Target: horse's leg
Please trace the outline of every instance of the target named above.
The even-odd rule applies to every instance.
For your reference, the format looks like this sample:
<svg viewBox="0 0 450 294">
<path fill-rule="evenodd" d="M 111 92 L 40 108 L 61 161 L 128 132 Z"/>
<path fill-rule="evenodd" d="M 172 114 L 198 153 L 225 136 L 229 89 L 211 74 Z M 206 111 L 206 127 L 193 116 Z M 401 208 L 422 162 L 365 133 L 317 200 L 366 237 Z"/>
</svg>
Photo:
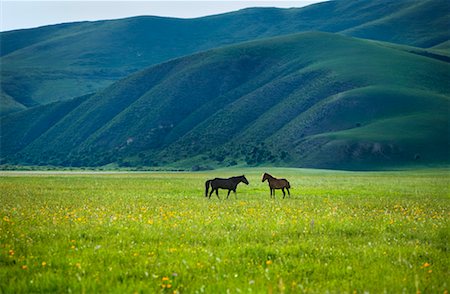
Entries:
<svg viewBox="0 0 450 294">
<path fill-rule="evenodd" d="M 290 198 L 290 193 L 289 188 L 286 188 L 289 196 Z"/>
<path fill-rule="evenodd" d="M 285 189 L 284 191 L 285 188 L 283 186 L 282 190 L 283 194 L 283 200 L 285 197 Z"/>
<path fill-rule="evenodd" d="M 213 187 L 209 194 L 209 199 L 210 199 L 213 192 L 214 192 L 214 188 Z"/>
<path fill-rule="evenodd" d="M 218 188 L 216 188 L 216 195 L 220 201 L 220 198 L 218 192 Z"/>
<path fill-rule="evenodd" d="M 231 190 L 228 190 L 227 198 L 225 199 L 228 199 L 230 194 Z"/>
</svg>

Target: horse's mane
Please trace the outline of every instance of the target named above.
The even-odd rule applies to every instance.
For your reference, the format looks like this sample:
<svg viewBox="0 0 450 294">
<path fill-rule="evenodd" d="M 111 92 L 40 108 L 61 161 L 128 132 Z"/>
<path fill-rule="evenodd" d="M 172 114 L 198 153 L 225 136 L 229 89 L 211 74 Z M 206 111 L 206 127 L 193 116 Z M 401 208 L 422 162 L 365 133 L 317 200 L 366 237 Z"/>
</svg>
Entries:
<svg viewBox="0 0 450 294">
<path fill-rule="evenodd" d="M 275 179 L 275 177 L 274 177 L 268 173 L 263 173 L 263 177 L 266 176 L 269 178 Z"/>
</svg>

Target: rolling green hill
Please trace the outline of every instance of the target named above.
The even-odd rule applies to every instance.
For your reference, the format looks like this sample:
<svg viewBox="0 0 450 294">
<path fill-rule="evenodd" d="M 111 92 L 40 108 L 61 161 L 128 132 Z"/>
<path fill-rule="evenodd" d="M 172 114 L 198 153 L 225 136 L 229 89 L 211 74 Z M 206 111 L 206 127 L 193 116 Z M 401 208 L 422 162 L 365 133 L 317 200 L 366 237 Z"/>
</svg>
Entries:
<svg viewBox="0 0 450 294">
<path fill-rule="evenodd" d="M 27 107 L 10 96 L 1 90 L 0 93 L 0 98 L 1 104 L 0 102 L 1 107 L 1 111 L 0 115 L 5 114 L 12 113 L 27 109 Z"/>
<path fill-rule="evenodd" d="M 20 110 L 24 108 L 72 98 L 97 91 L 136 71 L 171 59 L 224 45 L 261 38 L 308 31 L 338 32 L 342 34 L 427 48 L 441 44 L 450 39 L 448 28 L 450 24 L 449 4 L 447 0 L 372 0 L 368 1 L 336 0 L 296 9 L 255 8 L 214 16 L 192 19 L 183 19 L 152 17 L 139 17 L 117 20 L 64 24 L 33 29 L 13 31 L 0 33 L 1 91 L 1 102 L 0 115 Z"/>
<path fill-rule="evenodd" d="M 316 32 L 296 34 L 244 43 L 218 48 L 158 64 L 130 76 L 93 95 L 24 111 L 2 118 L 1 125 L 11 131 L 1 135 L 2 162 L 24 164 L 50 164 L 72 166 L 97 166 L 114 163 L 124 166 L 137 165 L 153 166 L 160 164 L 187 168 L 197 165 L 223 166 L 237 164 L 265 164 L 302 167 L 361 169 L 373 169 L 449 163 L 449 94 L 450 64 L 422 49 L 347 37 L 337 34 Z M 38 127 L 25 121 L 41 121 Z"/>
</svg>

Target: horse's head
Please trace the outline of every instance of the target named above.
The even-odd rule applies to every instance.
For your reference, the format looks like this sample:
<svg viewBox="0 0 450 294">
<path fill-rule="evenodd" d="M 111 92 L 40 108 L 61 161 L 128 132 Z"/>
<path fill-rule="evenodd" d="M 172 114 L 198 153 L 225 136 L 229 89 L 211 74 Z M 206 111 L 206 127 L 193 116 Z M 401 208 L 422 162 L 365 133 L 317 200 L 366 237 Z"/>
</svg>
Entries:
<svg viewBox="0 0 450 294">
<path fill-rule="evenodd" d="M 268 179 L 268 174 L 266 173 L 265 172 L 262 176 L 262 182 L 263 182 Z"/>
<path fill-rule="evenodd" d="M 245 176 L 243 174 L 241 177 L 241 181 L 247 185 L 249 184 L 249 183 Z"/>
</svg>

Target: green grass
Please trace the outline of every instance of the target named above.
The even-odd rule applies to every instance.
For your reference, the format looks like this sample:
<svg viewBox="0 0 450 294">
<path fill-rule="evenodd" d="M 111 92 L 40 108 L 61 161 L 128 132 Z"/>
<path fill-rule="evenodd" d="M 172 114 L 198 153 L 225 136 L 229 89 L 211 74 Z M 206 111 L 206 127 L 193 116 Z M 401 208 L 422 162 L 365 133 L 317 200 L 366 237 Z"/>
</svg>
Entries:
<svg viewBox="0 0 450 294">
<path fill-rule="evenodd" d="M 270 199 L 268 187 L 259 180 L 262 169 L 232 169 L 203 173 L 112 173 L 108 174 L 54 173 L 2 173 L 0 179 L 0 293 L 32 292 L 201 293 L 267 293 L 325 293 L 400 292 L 443 293 L 448 290 L 449 191 L 448 170 L 364 173 L 271 168 L 266 170 L 277 176 L 289 178 L 293 189 L 291 198 L 282 200 L 278 191 L 276 199 Z M 227 200 L 204 197 L 204 180 L 218 176 L 229 176 L 246 173 L 251 185 L 238 187 L 238 195 Z"/>
</svg>

